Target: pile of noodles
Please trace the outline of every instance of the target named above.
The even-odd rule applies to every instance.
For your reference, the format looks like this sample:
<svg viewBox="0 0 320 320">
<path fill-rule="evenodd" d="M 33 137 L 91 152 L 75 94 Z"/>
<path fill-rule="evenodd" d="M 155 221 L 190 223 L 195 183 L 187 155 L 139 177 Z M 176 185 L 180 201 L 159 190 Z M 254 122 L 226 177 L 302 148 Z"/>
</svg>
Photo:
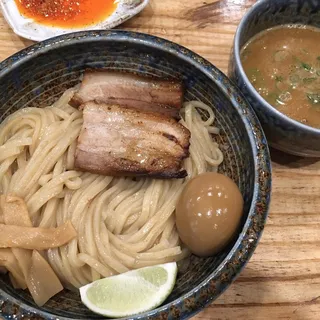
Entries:
<svg viewBox="0 0 320 320">
<path fill-rule="evenodd" d="M 74 157 L 78 136 L 83 122 L 82 112 L 67 104 L 74 93 L 72 89 L 65 92 L 61 98 L 51 106 L 43 108 L 27 108 L 19 110 L 7 118 L 0 126 L 0 194 L 13 194 L 25 200 L 33 227 L 57 227 L 70 220 L 77 232 L 77 238 L 58 248 L 46 250 L 45 257 L 63 284 L 68 287 L 79 287 L 103 277 L 125 272 L 131 269 L 179 260 L 187 256 L 189 252 L 182 247 L 176 230 L 174 212 L 176 203 L 186 181 L 192 177 L 207 171 L 216 171 L 223 158 L 218 146 L 212 139 L 211 135 L 220 132 L 213 126 L 214 114 L 211 108 L 200 102 L 194 101 L 185 103 L 181 112 L 181 123 L 191 131 L 190 157 L 183 162 L 189 176 L 185 179 L 161 180 L 147 178 L 141 179 L 123 178 L 98 175 L 74 170 Z M 199 113 L 199 109 L 208 114 L 208 120 L 203 121 Z"/>
</svg>

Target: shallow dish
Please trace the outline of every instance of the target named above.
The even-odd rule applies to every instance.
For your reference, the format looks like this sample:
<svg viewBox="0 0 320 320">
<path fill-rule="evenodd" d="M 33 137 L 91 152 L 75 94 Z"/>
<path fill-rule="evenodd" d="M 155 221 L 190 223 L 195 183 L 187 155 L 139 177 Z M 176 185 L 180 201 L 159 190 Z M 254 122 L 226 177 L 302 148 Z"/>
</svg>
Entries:
<svg viewBox="0 0 320 320">
<path fill-rule="evenodd" d="M 40 41 L 63 34 L 84 30 L 110 29 L 118 25 L 135 16 L 145 8 L 149 1 L 150 0 L 120 0 L 116 1 L 117 5 L 115 11 L 103 21 L 93 25 L 74 28 L 68 28 L 52 27 L 38 23 L 21 15 L 15 3 L 15 0 L 4 0 L 0 2 L 0 7 L 6 20 L 16 34 L 25 38 L 36 41 Z"/>
<path fill-rule="evenodd" d="M 244 95 L 256 112 L 267 137 L 269 145 L 284 152 L 300 156 L 309 157 L 320 157 L 320 130 L 303 124 L 290 118 L 277 110 L 264 100 L 253 87 L 246 75 L 242 66 L 240 56 L 240 51 L 244 44 L 251 38 L 258 33 L 272 27 L 284 24 L 300 24 L 320 27 L 320 5 L 319 1 L 290 0 L 292 1 L 282 0 L 275 1 L 271 0 L 261 0 L 256 3 L 246 14 L 241 21 L 236 32 L 234 40 L 234 45 L 229 67 L 229 75 L 239 87 Z"/>
<path fill-rule="evenodd" d="M 233 179 L 238 185 L 244 198 L 244 211 L 240 229 L 231 244 L 216 256 L 205 258 L 190 257 L 187 267 L 180 271 L 174 290 L 162 306 L 149 312 L 132 317 L 129 319 L 180 319 L 189 317 L 198 312 L 221 294 L 239 274 L 252 255 L 263 230 L 268 211 L 271 189 L 271 177 L 270 158 L 267 143 L 257 118 L 236 87 L 233 86 L 226 76 L 210 63 L 187 49 L 171 42 L 145 34 L 121 31 L 92 31 L 65 35 L 39 43 L 16 54 L 0 64 L 0 121 L 15 110 L 25 107 L 51 104 L 63 91 L 79 82 L 80 73 L 86 68 L 107 68 L 113 70 L 124 70 L 161 77 L 170 77 L 182 80 L 186 88 L 185 100 L 200 99 L 214 109 L 216 116 L 216 124 L 222 130 L 216 139 L 222 149 L 225 159 L 219 170 Z M 7 277 L 0 277 L 0 309 L 4 318 L 24 316 L 39 319 L 97 319 L 101 317 L 90 312 L 81 302 L 78 293 L 65 290 L 53 298 L 43 307 L 37 308 L 28 293 L 21 290 L 14 290 Z"/>
</svg>

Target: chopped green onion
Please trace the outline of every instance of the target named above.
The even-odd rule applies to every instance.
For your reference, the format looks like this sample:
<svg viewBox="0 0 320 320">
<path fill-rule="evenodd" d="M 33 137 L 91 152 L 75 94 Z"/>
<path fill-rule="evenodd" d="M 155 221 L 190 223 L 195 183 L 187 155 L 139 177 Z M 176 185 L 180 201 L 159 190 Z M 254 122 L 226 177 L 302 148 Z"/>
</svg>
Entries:
<svg viewBox="0 0 320 320">
<path fill-rule="evenodd" d="M 279 104 L 280 98 L 279 100 L 279 95 L 275 92 L 270 92 L 270 94 L 269 92 L 267 96 L 267 100 L 271 105 L 275 106 Z"/>
<path fill-rule="evenodd" d="M 302 61 L 298 58 L 295 56 L 292 57 L 299 63 L 301 67 L 308 71 L 310 71 L 312 69 L 311 65 L 308 64 Z"/>
<path fill-rule="evenodd" d="M 317 59 L 318 60 L 320 61 L 320 56 L 318 56 Z"/>
<path fill-rule="evenodd" d="M 309 64 L 302 62 L 301 61 L 301 65 L 305 70 L 310 71 L 311 70 L 311 66 Z"/>
<path fill-rule="evenodd" d="M 306 95 L 308 99 L 309 99 L 312 104 L 320 104 L 320 94 L 318 93 L 307 93 Z"/>
<path fill-rule="evenodd" d="M 305 78 L 304 77 L 303 82 L 306 84 L 310 83 L 316 80 L 318 78 L 314 77 L 310 77 L 309 78 Z"/>
<path fill-rule="evenodd" d="M 283 81 L 283 77 L 281 76 L 277 76 L 276 74 L 275 79 L 277 82 L 282 82 Z"/>
</svg>

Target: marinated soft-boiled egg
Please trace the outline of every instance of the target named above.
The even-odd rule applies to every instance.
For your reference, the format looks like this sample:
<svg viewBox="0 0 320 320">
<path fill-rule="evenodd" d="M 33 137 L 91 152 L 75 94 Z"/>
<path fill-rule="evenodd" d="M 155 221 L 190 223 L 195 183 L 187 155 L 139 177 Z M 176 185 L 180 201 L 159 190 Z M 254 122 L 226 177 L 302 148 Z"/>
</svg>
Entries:
<svg viewBox="0 0 320 320">
<path fill-rule="evenodd" d="M 0 1 L 0 7 L 5 18 L 16 34 L 25 38 L 37 41 L 41 41 L 56 36 L 66 33 L 83 30 L 106 29 L 110 29 L 131 18 L 140 12 L 147 4 L 149 0 L 90 0 L 64 1 L 60 0 L 54 1 L 30 0 L 8 0 L 4 1 Z"/>
<path fill-rule="evenodd" d="M 190 250 L 194 254 L 200 256 L 209 256 L 218 252 L 226 246 L 233 237 L 239 226 L 243 210 L 243 198 L 237 185 L 231 179 L 224 175 L 217 173 L 205 173 L 195 177 L 188 182 L 183 190 L 176 207 L 176 224 L 179 235 L 182 241 Z"/>
</svg>

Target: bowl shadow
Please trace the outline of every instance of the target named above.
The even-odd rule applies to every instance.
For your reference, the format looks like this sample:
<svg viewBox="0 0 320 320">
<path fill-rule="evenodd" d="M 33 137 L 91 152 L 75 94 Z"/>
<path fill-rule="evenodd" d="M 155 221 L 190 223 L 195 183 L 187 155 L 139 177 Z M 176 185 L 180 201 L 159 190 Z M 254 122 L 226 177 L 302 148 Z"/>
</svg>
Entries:
<svg viewBox="0 0 320 320">
<path fill-rule="evenodd" d="M 271 147 L 269 148 L 272 162 L 276 164 L 281 166 L 285 166 L 289 168 L 303 168 L 308 167 L 308 169 L 312 169 L 315 164 L 316 166 L 318 162 L 320 163 L 320 158 L 308 158 L 292 155 L 286 153 Z M 320 169 L 320 165 L 318 166 Z"/>
</svg>

